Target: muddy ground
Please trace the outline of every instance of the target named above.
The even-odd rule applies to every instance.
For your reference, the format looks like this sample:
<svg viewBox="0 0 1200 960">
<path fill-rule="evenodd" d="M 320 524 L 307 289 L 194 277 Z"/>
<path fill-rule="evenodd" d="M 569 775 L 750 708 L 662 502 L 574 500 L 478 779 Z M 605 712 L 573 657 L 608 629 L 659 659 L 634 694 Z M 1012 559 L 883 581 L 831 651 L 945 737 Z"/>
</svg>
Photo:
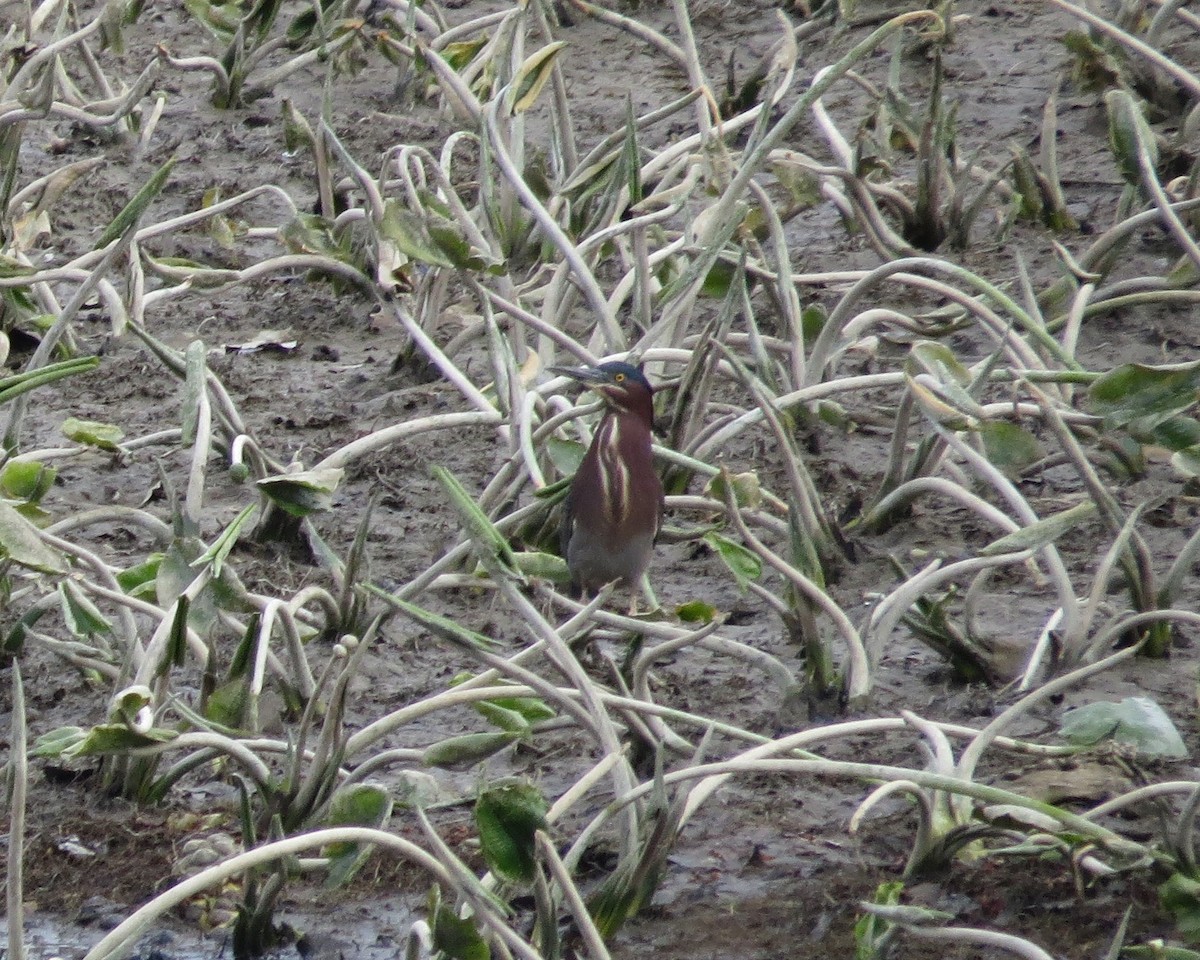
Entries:
<svg viewBox="0 0 1200 960">
<path fill-rule="evenodd" d="M 847 821 L 869 788 L 857 782 L 753 776 L 724 789 L 683 834 L 654 905 L 618 934 L 613 955 L 682 958 L 850 957 L 859 902 L 902 871 L 916 822 L 903 803 L 885 806 L 853 837 Z M 189 295 L 147 312 L 152 332 L 177 349 L 198 338 L 253 434 L 279 459 L 313 462 L 355 437 L 404 418 L 463 407 L 458 394 L 416 362 L 394 365 L 408 340 L 368 299 L 295 274 Z M 68 159 L 108 158 L 57 210 L 44 258 L 50 263 L 87 249 L 127 198 L 171 154 L 180 159 L 152 215 L 161 218 L 197 208 L 213 186 L 226 197 L 263 183 L 278 184 L 305 210 L 317 200 L 309 158 L 285 151 L 278 120 L 284 96 L 311 117 L 320 109 L 321 75 L 303 72 L 247 108 L 216 110 L 204 75 L 166 70 L 157 86 L 168 98 L 157 132 L 143 152 L 99 142 L 65 123 L 36 126 L 22 148 L 22 181 Z M 154 808 L 98 795 L 84 764 L 74 781 L 55 765 L 33 763 L 25 888 L 33 955 L 79 957 L 104 929 L 171 882 L 172 863 L 197 826 L 187 813 L 234 810 L 229 784 L 193 781 Z M 959 862 L 909 885 L 904 902 L 947 910 L 958 924 L 1014 932 L 1062 958 L 1101 957 L 1130 905 L 1129 943 L 1176 935 L 1154 889 L 1163 878 L 1147 869 L 1078 887 L 1068 864 L 998 856 Z M 1076 24 L 1043 2 L 955 4 L 956 38 L 946 51 L 947 97 L 957 102 L 961 153 L 999 164 L 1013 143 L 1036 151 L 1043 105 L 1071 70 L 1060 37 Z M 442 463 L 474 491 L 493 475 L 502 454 L 491 429 L 420 436 L 355 464 L 317 527 L 335 548 L 346 549 L 372 490 L 384 490 L 368 537 L 372 576 L 381 583 L 406 583 L 461 536 L 428 466 Z M 179 424 L 180 383 L 133 336 L 112 337 L 105 312 L 87 309 L 77 331 L 80 349 L 103 356 L 99 371 L 42 394 L 30 415 L 23 448 L 56 447 L 65 416 L 119 423 L 130 438 Z M 301 955 L 377 958 L 396 955 L 426 891 L 422 878 L 379 858 L 348 889 L 329 894 L 299 881 L 287 890 L 279 917 L 303 934 Z M 583 147 L 620 125 L 628 96 L 639 114 L 686 92 L 686 79 L 635 39 L 578 15 L 559 32 L 570 44 L 563 64 Z M 355 155 L 369 164 L 398 142 L 438 148 L 453 124 L 433 100 L 397 90 L 397 71 L 375 59 L 333 89 L 333 125 Z M 1109 154 L 1100 98 L 1066 81 L 1059 98 L 1060 163 L 1068 204 L 1080 227 L 1057 237 L 1075 253 L 1112 219 L 1123 184 Z M 940 658 L 901 631 L 886 652 L 868 716 L 892 716 L 904 708 L 933 719 L 979 726 L 1015 697 L 1010 691 L 957 682 Z M 694 648 L 658 666 L 661 699 L 769 734 L 806 722 L 783 710 L 778 690 L 740 665 Z M 894 582 L 888 554 L 909 560 L 925 549 L 953 556 L 983 542 L 978 523 L 956 508 L 930 501 L 885 535 L 852 536 L 856 553 L 829 591 L 857 619 L 879 586 Z M 651 576 L 667 610 L 700 596 L 737 616 L 728 634 L 800 667 L 798 652 L 770 609 L 738 590 L 717 561 L 692 543 L 659 547 Z M 96 453 L 66 462 L 42 506 L 57 517 L 98 504 L 143 505 L 167 518 L 158 477 L 184 477 L 187 451 L 158 446 L 121 459 Z M 370 656 L 367 681 L 354 691 L 351 724 L 361 726 L 395 706 L 439 690 L 472 662 L 405 624 L 392 622 Z M 1195 647 L 1184 629 L 1168 661 L 1130 663 L 1045 706 L 1020 734 L 1049 740 L 1067 705 L 1140 694 L 1154 697 L 1195 746 Z M 1111 312 L 1085 324 L 1080 357 L 1088 368 L 1192 358 L 1200 344 L 1191 309 Z M 707 0 L 692 5 L 697 45 L 710 76 L 743 75 L 779 35 L 774 4 Z M 110 691 L 31 643 L 21 657 L 32 738 L 65 725 L 101 722 Z M 805 436 L 811 471 L 835 510 L 871 493 L 885 464 L 887 431 L 817 425 Z M 1165 462 L 1151 462 L 1139 478 L 1112 484 L 1121 502 L 1162 501 L 1143 532 L 1164 567 L 1194 528 L 1195 501 Z M 1013 284 L 1019 252 L 1039 288 L 1056 275 L 1049 230 L 1022 224 L 1001 239 L 986 217 L 956 260 L 999 283 Z M 816 204 L 787 227 L 797 271 L 873 267 L 879 259 L 827 204 Z M 173 4 L 144 11 L 123 54 L 104 53 L 105 68 L 132 77 L 163 41 L 178 55 L 211 50 L 209 39 Z M 1028 643 L 1052 604 L 1029 576 L 999 580 L 983 625 L 998 642 Z M 247 585 L 283 594 L 328 578 L 299 555 L 250 544 L 234 555 Z M 218 956 L 228 942 L 181 917 L 138 948 L 144 957 Z M 243 267 L 264 252 L 249 240 L 228 251 L 199 230 L 155 242 L 154 254 Z M 570 741 L 551 743 L 492 768 L 529 774 L 553 792 L 569 779 Z M 831 747 L 831 755 L 913 765 L 921 762 L 912 737 L 881 735 Z M 868 27 L 820 30 L 801 44 L 797 89 Z M 438 827 L 471 857 L 470 792 L 481 775 L 465 770 L 443 778 L 465 801 L 438 813 Z M 247 502 L 247 492 L 215 469 L 207 490 L 204 537 L 219 531 Z M 759 470 L 767 485 L 783 481 L 777 454 L 766 433 L 724 452 L 732 470 Z M 1090 570 L 1109 542 L 1098 525 L 1083 525 L 1059 544 L 1074 571 Z M 1105 760 L 1114 782 L 1197 779 L 1195 763 L 1125 765 Z M 111 525 L 89 531 L 90 541 L 116 564 L 146 553 L 138 534 Z M 1132 249 L 1124 271 L 1158 270 L 1176 254 L 1159 230 L 1149 229 Z M 502 605 L 476 596 L 472 627 L 507 643 L 523 639 Z M 1063 470 L 1025 479 L 1026 494 L 1045 511 L 1078 488 Z M 844 132 L 861 121 L 862 93 L 846 83 L 826 99 Z M 223 348 L 281 328 L 299 344 L 292 352 L 226 353 Z M 910 937 L 897 953 L 910 958 L 996 956 L 964 944 L 925 946 Z M 619 8 L 677 38 L 669 3 L 653 1 Z M 1147 806 L 1119 827 L 1135 839 L 1160 835 L 1159 810 Z M 863 371 L 893 367 L 904 346 L 883 343 L 880 356 L 851 358 Z M 993 757 L 986 776 L 1010 784 L 1031 762 Z M 448 340 L 472 304 L 459 290 L 437 339 Z M 1200 41 L 1183 39 L 1171 50 L 1180 62 L 1200 68 Z M 793 135 L 796 147 L 824 156 L 816 132 L 802 123 Z M 1089 764 L 1083 802 L 1095 803 L 1108 789 Z M 839 290 L 818 286 L 801 290 L 802 300 L 832 305 Z M 860 399 L 882 421 L 893 398 L 883 392 Z M 446 3 L 457 21 L 499 4 Z M 420 745 L 438 732 L 417 725 L 394 745 Z M 891 8 L 864 2 L 855 22 L 878 22 Z M 254 220 L 276 223 L 281 205 L 256 202 Z M 862 71 L 879 82 L 889 59 L 882 51 Z M 420 833 L 398 813 L 392 828 L 416 840 Z M 10 714 L 9 683 L 3 678 L 0 711 Z M 29 354 L 14 342 L 13 369 Z M 464 712 L 460 730 L 478 728 Z M 1191 582 L 1181 606 L 1197 599 Z"/>
</svg>

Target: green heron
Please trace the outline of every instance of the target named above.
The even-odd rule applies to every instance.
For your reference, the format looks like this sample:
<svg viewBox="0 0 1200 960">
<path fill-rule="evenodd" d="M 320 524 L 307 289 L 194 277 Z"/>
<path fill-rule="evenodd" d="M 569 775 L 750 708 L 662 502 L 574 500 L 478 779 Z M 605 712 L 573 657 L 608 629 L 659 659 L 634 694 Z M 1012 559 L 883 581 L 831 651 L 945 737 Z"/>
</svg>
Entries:
<svg viewBox="0 0 1200 960">
<path fill-rule="evenodd" d="M 613 580 L 636 587 L 647 570 L 664 511 L 664 490 L 652 462 L 653 389 L 639 368 L 623 362 L 608 362 L 595 367 L 574 368 L 550 367 L 550 372 L 570 377 L 598 393 L 607 408 L 569 488 L 560 535 L 561 548 L 575 587 L 591 594 Z"/>
</svg>

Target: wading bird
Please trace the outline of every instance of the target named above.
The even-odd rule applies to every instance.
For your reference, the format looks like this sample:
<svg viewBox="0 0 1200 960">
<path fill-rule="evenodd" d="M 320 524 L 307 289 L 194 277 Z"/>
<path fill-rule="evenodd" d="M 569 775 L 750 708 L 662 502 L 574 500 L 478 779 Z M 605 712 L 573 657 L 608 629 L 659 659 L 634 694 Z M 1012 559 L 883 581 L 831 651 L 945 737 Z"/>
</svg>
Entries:
<svg viewBox="0 0 1200 960">
<path fill-rule="evenodd" d="M 653 389 L 639 368 L 623 362 L 608 362 L 595 367 L 572 368 L 550 367 L 550 372 L 570 377 L 597 393 L 607 408 L 569 488 L 560 535 L 561 551 L 567 562 L 574 587 L 591 594 L 610 582 L 619 581 L 636 589 L 646 571 L 662 521 L 665 494 L 652 460 Z"/>
</svg>

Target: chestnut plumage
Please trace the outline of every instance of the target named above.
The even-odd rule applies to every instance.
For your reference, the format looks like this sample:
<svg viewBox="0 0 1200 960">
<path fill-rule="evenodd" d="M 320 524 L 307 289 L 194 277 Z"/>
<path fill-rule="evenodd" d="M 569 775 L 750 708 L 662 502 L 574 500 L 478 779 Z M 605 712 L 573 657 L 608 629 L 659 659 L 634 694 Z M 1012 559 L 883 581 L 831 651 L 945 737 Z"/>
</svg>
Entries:
<svg viewBox="0 0 1200 960">
<path fill-rule="evenodd" d="M 603 399 L 606 410 L 569 488 L 560 534 L 560 545 L 575 587 L 591 594 L 612 580 L 635 586 L 646 571 L 662 521 L 665 495 L 652 458 L 653 389 L 639 368 L 623 362 L 608 362 L 595 367 L 572 368 L 550 367 L 551 372 L 567 376 L 587 386 Z"/>
</svg>

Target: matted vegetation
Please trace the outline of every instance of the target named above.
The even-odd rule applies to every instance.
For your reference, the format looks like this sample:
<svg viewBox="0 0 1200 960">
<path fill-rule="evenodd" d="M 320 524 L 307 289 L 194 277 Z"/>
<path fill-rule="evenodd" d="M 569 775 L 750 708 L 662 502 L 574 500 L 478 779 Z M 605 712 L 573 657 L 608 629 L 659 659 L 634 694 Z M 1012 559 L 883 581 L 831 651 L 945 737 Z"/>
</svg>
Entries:
<svg viewBox="0 0 1200 960">
<path fill-rule="evenodd" d="M 10 677 L 8 955 L 24 956 L 22 874 L 30 763 L 81 767 L 110 795 L 166 807 L 198 784 L 224 784 L 234 797 L 177 850 L 174 885 L 128 915 L 87 952 L 87 960 L 121 956 L 165 913 L 200 902 L 205 924 L 230 927 L 239 958 L 277 945 L 279 900 L 307 875 L 343 886 L 372 858 L 398 857 L 431 893 L 407 936 L 406 956 L 607 957 L 618 930 L 643 913 L 672 869 L 671 852 L 724 791 L 823 782 L 856 801 L 850 832 L 902 796 L 914 815 L 890 824 L 908 859 L 857 911 L 856 955 L 880 957 L 950 940 L 1033 958 L 1070 953 L 1021 929 L 952 925 L 953 916 L 905 901 L 905 883 L 964 862 L 1023 858 L 1052 863 L 1081 893 L 1131 878 L 1157 887 L 1177 945 L 1197 939 L 1200 883 L 1193 836 L 1200 782 L 1151 765 L 1188 755 L 1176 704 L 1096 696 L 1034 736 L 1050 702 L 1143 660 L 1158 670 L 1196 623 L 1198 529 L 1160 537 L 1150 514 L 1189 496 L 1200 466 L 1199 361 L 1099 364 L 1086 341 L 1104 319 L 1195 304 L 1200 283 L 1198 20 L 1180 3 L 1131 2 L 1099 13 L 1053 0 L 1068 77 L 1037 106 L 1036 149 L 965 133 L 950 59 L 978 9 L 953 4 L 876 14 L 845 3 L 770 12 L 777 38 L 758 63 L 715 76 L 693 20 L 737 16 L 733 10 L 528 3 L 445 9 L 435 2 L 187 3 L 188 31 L 166 41 L 140 2 L 14 4 L 0 57 L 0 340 L 4 459 L 0 471 L 0 624 Z M 163 316 L 230 293 L 249 305 L 276 281 L 289 293 L 357 304 L 404 339 L 392 371 L 437 383 L 437 401 L 299 449 L 288 435 L 289 397 L 265 387 L 270 416 L 251 415 L 192 323 L 173 330 Z M 572 405 L 548 365 L 634 357 L 656 384 L 672 569 L 659 610 L 630 616 L 618 590 L 576 603 L 554 548 L 557 505 L 583 449 L 594 407 Z M 232 194 L 213 181 L 193 203 L 171 191 L 189 149 L 172 149 L 172 94 L 202 77 L 213 117 L 252 116 L 300 173 L 304 188 L 266 177 Z M 635 44 L 687 89 L 648 108 L 628 97 L 611 132 L 576 123 L 581 82 L 565 72 L 577 21 Z M 405 466 L 432 481 L 418 512 L 453 522 L 452 541 L 403 574 L 371 562 L 387 479 L 372 484 L 375 459 L 431 436 L 432 462 Z M 86 345 L 98 314 L 114 341 L 140 343 L 136 373 L 168 403 L 151 422 L 75 416 L 70 390 L 107 370 Z M 877 696 L 911 637 L 959 682 L 994 688 L 1003 708 L 975 726 Z M 1099 753 L 1135 765 L 1140 781 L 1080 805 L 996 778 L 998 766 Z M 341 116 L 347 83 L 367 69 L 390 82 L 393 104 L 437 116 L 437 133 L 364 151 Z M 355 700 L 394 631 L 435 642 L 458 669 L 402 701 Z M 90 693 L 71 720 L 28 736 L 22 671 L 54 660 Z M 152 165 L 105 220 L 74 225 L 90 177 L 115 156 Z M 672 672 L 691 655 L 753 682 L 772 705 L 751 716 Z M 145 502 L 79 508 L 70 486 L 104 471 L 157 473 Z M 1061 171 L 1066 151 L 1110 172 L 1110 195 L 1072 204 Z M 810 270 L 811 218 L 871 265 Z M 1112 917 L 1109 956 L 1200 955 L 1128 936 L 1129 915 Z M 438 811 L 466 795 L 474 806 L 471 842 L 449 841 Z M 1059 136 L 1062 90 L 1107 127 Z M 784 651 L 748 642 L 734 628 L 742 615 L 769 618 Z M 820 444 L 836 444 L 854 491 L 834 487 Z M 264 331 L 237 352 L 295 349 L 286 332 Z M 66 129 L 83 155 L 65 163 L 45 145 Z M 979 244 L 1013 251 L 1001 269 L 970 255 Z M 1131 831 L 1126 814 L 1154 803 L 1158 819 Z M 1128 492 L 1154 470 L 1159 500 Z M 1160 256 L 1139 252 L 1147 231 L 1159 231 Z"/>
</svg>

